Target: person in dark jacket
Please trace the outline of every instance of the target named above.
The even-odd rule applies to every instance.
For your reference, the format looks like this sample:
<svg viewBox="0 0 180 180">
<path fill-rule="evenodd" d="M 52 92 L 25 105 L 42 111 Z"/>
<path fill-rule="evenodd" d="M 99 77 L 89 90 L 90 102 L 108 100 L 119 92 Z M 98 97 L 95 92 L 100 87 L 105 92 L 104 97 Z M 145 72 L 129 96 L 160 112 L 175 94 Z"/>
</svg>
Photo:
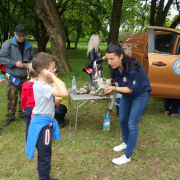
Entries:
<svg viewBox="0 0 180 180">
<path fill-rule="evenodd" d="M 93 63 L 96 61 L 98 65 L 97 64 L 98 68 L 98 72 L 100 73 L 100 77 L 104 76 L 102 74 L 102 61 L 105 60 L 105 57 L 102 57 L 102 55 L 100 51 L 99 44 L 100 42 L 99 35 L 93 34 L 90 38 L 88 45 L 88 47 L 87 56 L 89 60 L 88 65 L 89 68 L 93 69 Z M 89 75 L 90 79 L 90 85 L 92 85 L 93 81 L 92 83 L 92 78 L 91 74 Z M 88 102 L 95 104 L 96 104 L 96 103 L 93 99 Z"/>
<path fill-rule="evenodd" d="M 18 117 L 20 118 L 24 118 L 24 113 L 21 108 L 21 101 L 20 103 L 21 95 L 22 85 L 27 79 L 27 70 L 28 64 L 33 61 L 32 60 L 34 55 L 34 51 L 33 47 L 26 39 L 26 31 L 25 27 L 21 24 L 18 24 L 15 28 L 14 36 L 12 40 L 6 40 L 3 44 L 1 48 L 0 57 L 0 63 L 2 63 L 6 68 L 6 76 L 8 81 L 6 94 L 7 93 L 8 108 L 7 119 L 5 123 L 4 122 L 4 126 L 8 126 L 15 118 L 15 115 L 18 98 L 18 91 L 20 96 L 19 101 L 19 106 Z"/>
</svg>

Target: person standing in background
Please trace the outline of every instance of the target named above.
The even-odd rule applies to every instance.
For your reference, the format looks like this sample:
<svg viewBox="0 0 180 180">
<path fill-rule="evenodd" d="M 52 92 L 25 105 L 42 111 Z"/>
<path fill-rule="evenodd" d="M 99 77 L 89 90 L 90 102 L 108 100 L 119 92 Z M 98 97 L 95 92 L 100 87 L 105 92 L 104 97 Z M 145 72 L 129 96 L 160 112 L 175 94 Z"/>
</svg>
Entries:
<svg viewBox="0 0 180 180">
<path fill-rule="evenodd" d="M 178 107 L 179 99 L 167 98 L 165 98 L 165 102 L 164 106 L 165 108 L 164 115 L 166 116 L 167 115 L 171 115 L 173 117 L 177 115 L 178 113 Z M 171 110 L 170 108 L 171 105 Z"/>
<path fill-rule="evenodd" d="M 21 24 L 18 24 L 15 28 L 14 36 L 12 40 L 6 40 L 3 44 L 1 48 L 0 57 L 0 63 L 2 63 L 6 68 L 6 76 L 8 80 L 7 88 L 6 92 L 7 96 L 7 104 L 8 108 L 7 119 L 5 123 L 4 122 L 4 126 L 8 126 L 11 122 L 15 120 L 15 114 L 17 105 L 18 97 L 18 91 L 21 100 L 21 95 L 22 85 L 27 79 L 27 69 L 28 65 L 32 60 L 34 55 L 34 51 L 33 47 L 26 39 L 26 31 L 25 27 Z M 24 118 L 24 112 L 22 111 L 21 104 L 21 103 L 19 99 L 19 106 L 18 117 L 20 118 Z"/>
<path fill-rule="evenodd" d="M 93 34 L 90 38 L 88 45 L 88 47 L 87 56 L 89 60 L 88 65 L 89 68 L 93 69 L 93 64 L 95 60 L 98 64 L 98 70 L 100 74 L 101 72 L 100 76 L 102 77 L 102 54 L 101 54 L 99 46 L 100 42 L 99 35 Z M 92 99 L 88 102 L 90 103 L 97 104 L 97 102 Z M 92 83 L 92 78 L 91 74 L 89 75 L 90 79 L 90 85 L 92 85 L 93 81 Z M 101 62 L 98 62 L 99 61 Z"/>
</svg>

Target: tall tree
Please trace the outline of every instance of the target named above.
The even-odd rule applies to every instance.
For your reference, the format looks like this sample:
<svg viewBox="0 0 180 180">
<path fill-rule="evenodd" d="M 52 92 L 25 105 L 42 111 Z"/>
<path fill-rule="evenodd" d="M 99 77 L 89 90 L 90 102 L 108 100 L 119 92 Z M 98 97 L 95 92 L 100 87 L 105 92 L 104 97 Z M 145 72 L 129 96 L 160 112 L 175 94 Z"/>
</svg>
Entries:
<svg viewBox="0 0 180 180">
<path fill-rule="evenodd" d="M 38 46 L 38 51 L 41 52 L 46 52 L 46 46 L 49 39 L 46 28 L 45 28 L 43 23 L 39 17 L 36 12 L 37 12 L 36 3 L 34 0 L 23 0 L 19 2 L 20 8 L 21 6 L 21 10 L 22 16 L 23 14 L 25 18 L 23 23 L 28 31 L 28 34 L 33 35 L 33 36 L 37 42 Z"/>
<path fill-rule="evenodd" d="M 105 30 L 107 30 L 107 23 L 105 26 L 104 22 L 106 15 L 106 6 L 103 2 L 102 0 L 74 0 L 70 0 L 66 8 L 62 8 L 65 6 L 63 6 L 58 9 L 61 17 L 62 21 L 66 22 L 66 27 L 65 31 L 67 42 L 67 48 L 71 48 L 70 45 L 71 41 L 75 42 L 75 48 L 76 48 L 79 38 L 83 38 L 84 37 L 89 36 L 94 33 L 99 34 L 102 32 L 104 33 Z"/>
<path fill-rule="evenodd" d="M 176 28 L 176 27 L 180 22 L 180 14 L 178 15 L 174 18 L 172 24 L 171 22 L 170 28 Z"/>
<path fill-rule="evenodd" d="M 113 7 L 111 15 L 111 19 L 110 28 L 108 40 L 108 44 L 112 42 L 116 42 L 118 41 L 118 37 L 119 33 L 120 24 L 122 9 L 123 0 L 113 0 Z"/>
<path fill-rule="evenodd" d="M 176 0 L 174 1 L 176 1 L 175 4 L 176 8 L 178 12 L 178 15 L 174 17 L 174 18 L 170 26 L 170 28 L 176 28 L 176 27 L 180 22 L 180 1 Z"/>
<path fill-rule="evenodd" d="M 56 63 L 61 74 L 62 74 L 68 71 L 72 71 L 72 70 L 68 63 L 66 55 L 65 28 L 60 18 L 59 13 L 56 7 L 54 0 L 36 0 L 37 8 L 37 13 L 45 26 L 49 36 L 51 45 L 51 52 L 56 61 Z"/>
<path fill-rule="evenodd" d="M 159 5 L 158 3 L 158 7 L 157 5 L 158 1 L 156 0 L 152 0 L 151 3 L 150 21 L 150 25 L 153 26 L 163 26 L 165 22 L 167 16 L 171 6 L 173 2 L 173 0 L 168 0 L 165 6 L 165 0 L 160 0 Z"/>
</svg>

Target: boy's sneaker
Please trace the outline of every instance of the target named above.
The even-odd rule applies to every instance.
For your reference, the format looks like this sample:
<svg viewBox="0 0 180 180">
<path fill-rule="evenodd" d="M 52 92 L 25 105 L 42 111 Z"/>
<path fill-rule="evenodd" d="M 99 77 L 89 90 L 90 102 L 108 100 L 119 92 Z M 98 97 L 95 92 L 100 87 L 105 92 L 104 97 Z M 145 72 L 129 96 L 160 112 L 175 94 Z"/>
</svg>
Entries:
<svg viewBox="0 0 180 180">
<path fill-rule="evenodd" d="M 120 150 L 126 149 L 127 145 L 123 142 L 123 143 L 119 145 L 114 147 L 113 150 L 117 152 L 122 151 Z"/>
<path fill-rule="evenodd" d="M 113 159 L 112 162 L 117 165 L 120 165 L 130 162 L 131 158 L 128 158 L 124 155 L 121 156 L 121 157 Z"/>
<path fill-rule="evenodd" d="M 56 179 L 49 177 L 49 180 L 59 180 L 61 179 Z M 40 180 L 39 177 L 38 180 Z"/>
<path fill-rule="evenodd" d="M 56 179 L 49 177 L 49 180 L 59 180 L 61 179 Z"/>
<path fill-rule="evenodd" d="M 65 127 L 65 123 L 59 123 L 59 128 L 61 129 Z"/>
</svg>

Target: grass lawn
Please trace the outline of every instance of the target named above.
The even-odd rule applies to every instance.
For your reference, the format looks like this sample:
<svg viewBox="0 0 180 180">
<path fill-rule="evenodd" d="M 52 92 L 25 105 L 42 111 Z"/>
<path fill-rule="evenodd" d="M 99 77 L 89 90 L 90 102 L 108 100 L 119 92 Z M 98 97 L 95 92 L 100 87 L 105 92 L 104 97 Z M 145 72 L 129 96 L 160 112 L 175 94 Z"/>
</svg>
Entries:
<svg viewBox="0 0 180 180">
<path fill-rule="evenodd" d="M 89 59 L 87 57 L 87 50 L 88 42 L 80 42 L 79 44 L 78 42 L 77 49 L 67 49 L 66 52 L 67 50 L 67 58 L 70 59 L 87 59 L 85 60 Z M 102 55 L 103 54 L 105 53 L 105 48 L 107 47 L 107 43 L 101 43 L 99 47 L 100 47 Z M 32 44 L 35 50 L 35 54 L 38 50 L 36 49 L 38 48 L 37 46 L 37 42 L 33 41 L 29 42 Z M 50 47 L 50 42 L 48 42 L 46 48 L 47 52 L 51 53 L 49 52 L 51 52 Z M 73 48 L 74 47 L 74 43 L 72 43 L 71 46 L 71 48 Z"/>
<path fill-rule="evenodd" d="M 52 152 L 53 150 L 52 158 L 51 177 L 58 178 L 62 180 L 125 180 L 140 179 L 147 180 L 152 179 L 156 180 L 169 179 L 180 179 L 179 172 L 180 166 L 179 162 L 180 140 L 180 117 L 163 116 L 164 106 L 164 100 L 160 98 L 156 98 L 150 97 L 148 104 L 142 117 L 139 124 L 139 135 L 137 145 L 132 156 L 130 163 L 120 166 L 112 164 L 112 159 L 121 156 L 124 152 L 114 152 L 112 148 L 122 142 L 114 132 L 120 135 L 120 129 L 118 117 L 115 110 L 115 105 L 111 114 L 111 131 L 103 132 L 103 118 L 106 112 L 108 106 L 108 102 L 97 99 L 98 105 L 94 105 L 86 103 L 79 108 L 78 120 L 76 138 L 76 142 L 73 144 L 70 134 L 69 127 L 70 107 L 65 117 L 66 121 L 66 127 L 61 130 L 61 141 L 53 141 Z M 7 108 L 6 93 L 6 84 L 0 84 L 0 95 L 1 99 L 0 108 L 0 127 L 5 129 L 0 133 L 4 136 L 0 138 L 0 180 L 38 180 L 37 165 L 37 151 L 35 152 L 34 159 L 30 160 L 25 154 L 25 120 L 17 118 L 7 127 L 3 127 L 3 124 L 6 119 Z M 69 72 L 60 77 L 66 84 L 69 89 L 71 86 L 72 76 L 75 75 L 78 87 L 82 87 L 85 82 L 89 83 L 89 78 L 87 74 L 82 71 L 87 60 L 85 57 L 77 60 L 68 60 L 69 64 L 73 68 L 73 72 Z M 69 59 L 75 59 L 70 52 L 74 51 L 76 55 L 83 52 L 86 53 L 87 49 L 83 44 L 82 47 L 76 50 L 69 50 Z M 104 76 L 108 79 L 110 76 L 107 62 L 103 62 Z M 76 111 L 77 102 L 74 101 L 73 112 Z M 72 124 L 74 129 L 75 114 L 73 113 Z M 101 47 L 103 53 L 105 48 Z"/>
</svg>

